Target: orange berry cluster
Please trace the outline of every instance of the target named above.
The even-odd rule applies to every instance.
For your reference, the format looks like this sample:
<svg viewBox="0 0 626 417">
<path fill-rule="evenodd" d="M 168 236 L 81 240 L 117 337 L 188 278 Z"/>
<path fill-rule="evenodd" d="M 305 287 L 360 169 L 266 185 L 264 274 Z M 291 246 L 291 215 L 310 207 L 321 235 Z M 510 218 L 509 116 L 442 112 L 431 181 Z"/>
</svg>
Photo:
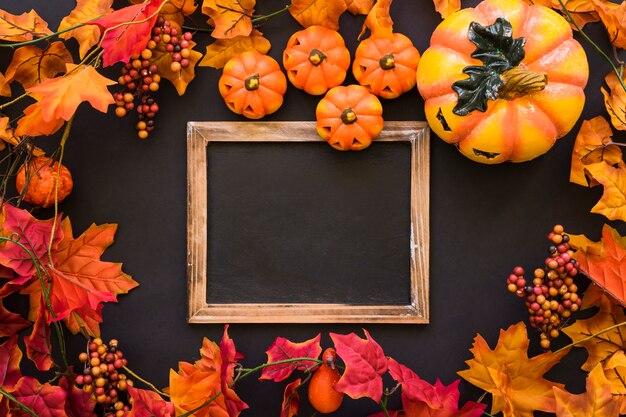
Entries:
<svg viewBox="0 0 626 417">
<path fill-rule="evenodd" d="M 527 284 L 522 267 L 517 266 L 509 276 L 507 282 L 507 287 L 509 291 L 524 299 L 530 316 L 530 325 L 540 331 L 541 345 L 543 349 L 549 349 L 551 340 L 559 336 L 559 331 L 571 314 L 579 309 L 582 300 L 578 294 L 578 288 L 573 279 L 579 273 L 579 265 L 573 256 L 574 252 L 569 243 L 569 236 L 564 233 L 563 226 L 557 224 L 547 236 L 551 243 L 549 250 L 549 256 L 545 259 L 544 268 L 538 268 L 533 271 L 533 279 L 531 284 Z"/>
<path fill-rule="evenodd" d="M 111 339 L 108 344 L 104 344 L 101 338 L 96 338 L 89 342 L 88 351 L 80 353 L 79 359 L 84 365 L 83 374 L 76 377 L 76 383 L 85 392 L 90 393 L 96 402 L 103 405 L 106 417 L 120 417 L 131 408 L 120 397 L 120 393 L 126 391 L 128 386 L 133 386 L 133 381 L 120 371 L 127 363 L 127 359 L 123 355 L 122 351 L 118 349 L 118 343 L 117 339 Z"/>
</svg>

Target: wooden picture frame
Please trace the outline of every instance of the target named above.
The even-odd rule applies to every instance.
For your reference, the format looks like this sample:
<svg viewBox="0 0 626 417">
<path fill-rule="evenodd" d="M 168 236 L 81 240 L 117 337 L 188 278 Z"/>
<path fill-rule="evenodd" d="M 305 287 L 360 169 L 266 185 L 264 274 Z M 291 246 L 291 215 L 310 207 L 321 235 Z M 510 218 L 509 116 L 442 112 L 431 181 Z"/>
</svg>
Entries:
<svg viewBox="0 0 626 417">
<path fill-rule="evenodd" d="M 411 144 L 410 179 L 410 221 L 411 225 L 410 246 L 410 302 L 405 305 L 294 304 L 251 303 L 221 304 L 207 304 L 207 250 L 208 210 L 209 198 L 207 188 L 207 147 L 210 142 L 318 142 L 323 140 L 316 134 L 315 122 L 189 122 L 187 129 L 188 217 L 188 323 L 429 323 L 429 130 L 426 122 L 404 121 L 388 121 L 376 142 L 406 141 Z"/>
</svg>

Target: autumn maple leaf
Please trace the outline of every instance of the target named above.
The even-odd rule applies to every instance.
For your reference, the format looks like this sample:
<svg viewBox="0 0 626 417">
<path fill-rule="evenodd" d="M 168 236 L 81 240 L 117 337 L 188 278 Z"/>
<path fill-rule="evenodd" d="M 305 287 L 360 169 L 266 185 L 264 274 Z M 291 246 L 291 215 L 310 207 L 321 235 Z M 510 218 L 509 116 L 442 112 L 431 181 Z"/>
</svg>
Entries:
<svg viewBox="0 0 626 417">
<path fill-rule="evenodd" d="M 67 121 L 72 117 L 81 103 L 87 101 L 96 109 L 105 113 L 109 104 L 114 103 L 113 97 L 107 89 L 107 85 L 112 85 L 117 83 L 99 74 L 93 66 L 67 64 L 67 72 L 65 76 L 49 79 L 38 85 L 31 87 L 26 91 L 43 96 L 38 102 L 42 110 L 41 116 L 44 121 L 49 121 L 62 119 Z"/>
<path fill-rule="evenodd" d="M 11 392 L 14 397 L 24 405 L 32 410 L 39 417 L 67 417 L 65 410 L 65 405 L 67 397 L 67 391 L 58 386 L 54 386 L 49 383 L 41 384 L 34 378 L 25 376 L 20 379 Z M 24 417 L 31 415 L 18 408 L 12 415 L 14 417 Z"/>
<path fill-rule="evenodd" d="M 113 0 L 76 0 L 76 6 L 70 13 L 61 20 L 58 31 L 62 31 L 78 25 L 86 23 L 102 16 L 110 14 L 114 11 L 112 7 Z M 100 28 L 96 25 L 85 25 L 59 35 L 59 37 L 66 40 L 72 38 L 76 39 L 79 44 L 79 55 L 82 60 L 88 51 L 99 42 L 101 35 Z"/>
<path fill-rule="evenodd" d="M 620 403 L 620 414 L 626 414 L 626 386 L 623 375 L 626 373 L 626 356 L 623 350 L 618 350 L 603 364 L 604 374 L 610 385 L 610 392 L 614 395 L 614 399 L 618 399 Z"/>
<path fill-rule="evenodd" d="M 246 36 L 250 34 L 252 30 L 252 16 L 254 13 L 255 0 L 204 0 L 202 6 L 202 13 L 210 17 L 210 22 L 215 26 L 211 36 L 217 39 L 227 39 L 239 36 Z"/>
<path fill-rule="evenodd" d="M 2 298 L 0 298 L 0 338 L 5 337 L 10 337 L 22 330 L 30 326 L 32 323 L 24 318 L 19 314 L 11 312 L 3 306 Z"/>
<path fill-rule="evenodd" d="M 0 40 L 14 42 L 28 41 L 51 34 L 52 32 L 48 29 L 48 25 L 34 10 L 20 15 L 14 15 L 3 10 L 0 10 Z"/>
<path fill-rule="evenodd" d="M 626 130 L 626 92 L 619 81 L 618 76 L 613 72 L 611 72 L 605 76 L 605 82 L 609 88 L 608 92 L 603 86 L 601 89 L 604 99 L 605 106 L 607 111 L 611 117 L 611 122 L 614 127 L 619 130 Z"/>
<path fill-rule="evenodd" d="M 14 53 L 10 64 L 5 73 L 7 83 L 18 81 L 26 89 L 31 87 L 65 72 L 67 63 L 73 63 L 72 57 L 70 53 L 66 48 L 63 42 L 57 41 L 49 45 L 43 50 L 35 46 L 29 45 L 18 48 Z"/>
<path fill-rule="evenodd" d="M 532 417 L 534 410 L 554 412 L 555 408 L 555 401 L 552 389 L 555 385 L 562 389 L 563 385 L 543 379 L 543 374 L 556 364 L 570 350 L 564 350 L 557 354 L 549 352 L 530 358 L 526 355 L 529 344 L 525 323 L 521 322 L 511 326 L 506 330 L 501 330 L 496 348 L 492 350 L 480 334 L 475 337 L 473 347 L 470 351 L 474 354 L 474 358 L 466 361 L 469 369 L 458 372 L 459 375 L 474 385 L 491 393 L 493 397 L 492 415 L 502 411 L 505 417 Z"/>
<path fill-rule="evenodd" d="M 250 35 L 237 37 L 229 39 L 219 39 L 207 46 L 205 54 L 198 66 L 207 66 L 219 69 L 223 68 L 228 60 L 234 56 L 249 50 L 255 50 L 262 54 L 266 54 L 270 50 L 271 44 L 267 39 L 263 37 L 261 32 L 254 28 Z"/>
<path fill-rule="evenodd" d="M 60 387 L 67 392 L 67 396 L 65 410 L 68 417 L 97 417 L 94 411 L 96 404 L 95 398 L 92 398 L 91 394 L 84 391 L 82 388 L 75 385 L 72 379 L 64 375 L 59 381 L 59 387 Z"/>
<path fill-rule="evenodd" d="M 322 348 L 320 344 L 321 334 L 318 334 L 316 337 L 303 342 L 297 343 L 292 342 L 285 338 L 279 337 L 273 342 L 266 352 L 268 358 L 267 363 L 274 362 L 295 358 L 300 358 L 304 357 L 317 358 L 321 354 Z M 304 370 L 313 366 L 316 362 L 308 361 L 300 361 L 302 362 L 287 363 L 267 367 L 263 369 L 259 379 L 264 380 L 271 380 L 275 382 L 279 382 L 286 379 L 296 370 Z"/>
<path fill-rule="evenodd" d="M 18 336 L 16 334 L 0 345 L 0 388 L 11 390 L 22 376 L 20 370 L 20 362 L 23 355 L 17 344 Z"/>
<path fill-rule="evenodd" d="M 175 417 L 175 409 L 173 404 L 164 400 L 156 393 L 151 391 L 129 387 L 128 392 L 132 400 L 132 407 L 130 412 L 126 417 Z"/>
<path fill-rule="evenodd" d="M 103 34 L 103 38 L 100 42 L 104 51 L 102 58 L 104 67 L 120 62 L 128 62 L 131 56 L 139 54 L 146 46 L 150 38 L 152 29 L 158 17 L 158 13 L 164 0 L 152 0 L 147 3 L 128 6 L 88 23 L 99 27 Z"/>
<path fill-rule="evenodd" d="M 586 381 L 586 393 L 575 395 L 561 389 L 554 387 L 554 392 L 556 399 L 556 417 L 618 417 L 620 413 L 620 402 L 614 399 L 610 389 L 610 384 L 605 376 L 601 365 L 597 365 L 588 375 Z"/>
<path fill-rule="evenodd" d="M 375 0 L 345 0 L 348 7 L 349 12 L 355 15 L 359 14 L 363 15 L 367 15 L 371 10 L 375 3 Z"/>
<path fill-rule="evenodd" d="M 367 16 L 358 37 L 360 41 L 368 28 L 372 37 L 385 38 L 393 38 L 393 21 L 390 14 L 390 8 L 392 0 L 378 0 Z"/>
<path fill-rule="evenodd" d="M 603 185 L 604 188 L 602 196 L 598 202 L 591 210 L 591 212 L 601 214 L 611 220 L 621 220 L 626 221 L 626 164 L 620 161 L 616 167 L 606 164 L 596 164 L 588 165 L 585 169 L 594 180 Z"/>
<path fill-rule="evenodd" d="M 38 370 L 43 371 L 47 371 L 53 366 L 53 361 L 51 352 L 50 331 L 47 321 L 48 314 L 46 308 L 39 308 L 37 319 L 34 324 L 33 329 L 30 335 L 24 338 L 24 342 L 26 349 L 27 357 L 34 362 Z M 41 299 L 40 304 L 44 305 L 45 301 Z"/>
<path fill-rule="evenodd" d="M 243 355 L 236 351 L 234 341 L 228 336 L 228 325 L 225 325 L 222 339 L 220 343 L 220 356 L 222 361 L 221 368 L 221 382 L 222 395 L 225 397 L 227 410 L 230 417 L 237 417 L 241 412 L 249 407 L 245 402 L 241 400 L 232 388 L 234 377 L 234 369 L 241 359 L 243 359 Z"/>
<path fill-rule="evenodd" d="M 280 417 L 292 417 L 297 415 L 298 413 L 300 402 L 300 398 L 297 390 L 301 385 L 301 379 L 297 377 L 297 379 L 288 384 L 285 388 L 281 410 Z"/>
<path fill-rule="evenodd" d="M 353 333 L 345 335 L 330 333 L 330 336 L 334 343 L 337 354 L 345 364 L 345 370 L 340 379 L 334 387 L 336 391 L 345 393 L 354 399 L 368 397 L 379 403 L 383 393 L 382 375 L 387 371 L 387 360 L 381 347 L 370 335 L 365 329 L 364 331 L 366 339 L 362 339 Z"/>
<path fill-rule="evenodd" d="M 433 0 L 436 10 L 441 16 L 444 19 L 461 8 L 461 0 Z"/>
<path fill-rule="evenodd" d="M 48 136 L 53 134 L 59 130 L 64 125 L 65 121 L 62 119 L 52 119 L 48 121 L 43 120 L 42 113 L 44 109 L 39 101 L 30 105 L 23 110 L 24 116 L 18 120 L 18 125 L 15 131 L 15 136 L 28 136 L 32 137 L 41 136 Z"/>
<path fill-rule="evenodd" d="M 570 174 L 570 182 L 585 186 L 589 186 L 598 185 L 585 169 L 589 165 L 597 163 L 605 163 L 611 165 L 616 164 L 622 160 L 622 153 L 620 147 L 616 145 L 609 144 L 612 140 L 613 131 L 605 118 L 600 115 L 592 119 L 584 121 L 576 138 L 572 155 Z"/>
<path fill-rule="evenodd" d="M 339 17 L 347 10 L 348 6 L 345 0 L 291 0 L 291 6 L 289 9 L 290 14 L 305 28 L 310 26 L 317 25 L 323 26 L 333 30 L 339 30 Z"/>
<path fill-rule="evenodd" d="M 626 3 L 617 4 L 604 0 L 587 0 L 593 4 L 609 35 L 609 39 L 614 46 L 620 48 L 626 48 Z"/>
</svg>

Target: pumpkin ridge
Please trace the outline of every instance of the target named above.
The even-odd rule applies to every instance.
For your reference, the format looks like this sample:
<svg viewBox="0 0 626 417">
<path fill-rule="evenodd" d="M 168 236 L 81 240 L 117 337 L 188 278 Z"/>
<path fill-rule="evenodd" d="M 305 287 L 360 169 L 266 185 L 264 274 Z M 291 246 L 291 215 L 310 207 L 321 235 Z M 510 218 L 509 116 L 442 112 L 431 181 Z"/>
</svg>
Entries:
<svg viewBox="0 0 626 417">
<path fill-rule="evenodd" d="M 567 31 L 563 31 L 560 37 L 554 39 L 551 43 L 547 43 L 544 38 L 540 43 L 532 42 L 529 48 L 527 44 L 527 49 L 537 53 L 537 57 L 531 60 L 526 57 L 523 62 L 527 65 L 531 64 L 545 56 L 565 42 L 573 38 L 573 33 L 568 23 Z M 524 36 L 527 40 L 534 40 L 534 37 L 528 35 L 537 31 L 537 29 L 530 26 L 542 19 L 534 13 L 537 10 L 543 10 L 549 12 L 548 14 L 558 18 L 558 20 L 563 18 L 556 12 L 543 6 L 537 5 L 530 5 L 527 10 L 526 17 L 520 31 L 522 32 L 520 36 Z M 536 19 L 530 19 L 533 17 L 539 17 Z"/>
</svg>

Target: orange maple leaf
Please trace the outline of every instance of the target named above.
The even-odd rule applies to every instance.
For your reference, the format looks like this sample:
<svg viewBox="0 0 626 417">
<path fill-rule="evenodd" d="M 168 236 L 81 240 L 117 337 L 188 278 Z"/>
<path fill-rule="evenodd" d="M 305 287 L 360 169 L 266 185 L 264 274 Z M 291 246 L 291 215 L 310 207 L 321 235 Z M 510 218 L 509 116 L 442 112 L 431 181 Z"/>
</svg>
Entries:
<svg viewBox="0 0 626 417">
<path fill-rule="evenodd" d="M 622 2 L 619 4 L 604 0 L 589 0 L 594 6 L 609 35 L 609 39 L 613 45 L 619 48 L 626 48 L 626 3 Z"/>
<path fill-rule="evenodd" d="M 392 0 L 378 0 L 367 16 L 365 20 L 358 38 L 360 41 L 367 29 L 369 29 L 372 37 L 382 37 L 393 38 L 393 21 L 390 15 L 390 8 Z"/>
<path fill-rule="evenodd" d="M 605 163 L 612 165 L 619 163 L 622 159 L 622 153 L 619 146 L 611 144 L 613 132 L 609 124 L 604 117 L 598 116 L 592 119 L 584 121 L 576 138 L 572 155 L 570 175 L 570 182 L 585 186 L 595 186 L 599 183 L 588 177 L 588 173 L 584 170 L 588 165 L 599 163 Z"/>
<path fill-rule="evenodd" d="M 626 414 L 626 383 L 624 380 L 624 375 L 626 375 L 626 356 L 623 350 L 618 350 L 611 356 L 609 360 L 605 362 L 604 369 L 605 376 L 610 384 L 610 392 L 615 396 L 614 399 L 621 399 L 620 410 L 619 414 Z"/>
<path fill-rule="evenodd" d="M 19 48 L 14 52 L 12 60 L 5 74 L 7 84 L 17 80 L 25 89 L 27 89 L 49 79 L 53 78 L 59 74 L 66 72 L 66 63 L 73 63 L 72 56 L 65 46 L 64 42 L 58 41 L 52 43 L 43 50 L 35 46 L 27 45 Z"/>
<path fill-rule="evenodd" d="M 42 111 L 41 116 L 44 121 L 62 119 L 68 121 L 74 114 L 78 106 L 84 101 L 88 101 L 95 109 L 106 112 L 109 104 L 114 104 L 114 99 L 106 87 L 117 83 L 101 75 L 92 66 L 67 64 L 67 72 L 66 76 L 49 79 L 38 85 L 31 87 L 27 91 L 43 96 L 39 101 Z"/>
<path fill-rule="evenodd" d="M 339 30 L 339 17 L 347 10 L 348 6 L 345 0 L 291 0 L 291 6 L 289 9 L 290 14 L 305 28 L 310 26 L 317 25 L 323 26 L 333 30 Z"/>
<path fill-rule="evenodd" d="M 29 136 L 33 137 L 40 136 L 48 136 L 53 134 L 59 130 L 64 125 L 65 121 L 59 118 L 55 118 L 45 121 L 42 116 L 43 107 L 39 101 L 30 105 L 23 110 L 24 116 L 19 119 L 17 127 L 15 130 L 15 136 Z"/>
<path fill-rule="evenodd" d="M 554 387 L 554 392 L 556 399 L 556 411 L 557 417 L 619 417 L 619 401 L 613 398 L 610 388 L 610 384 L 605 375 L 601 366 L 597 365 L 589 374 L 586 380 L 586 393 L 575 395 L 561 389 Z"/>
<path fill-rule="evenodd" d="M 34 10 L 20 15 L 14 15 L 3 10 L 0 10 L 0 40 L 15 42 L 29 41 L 35 38 L 46 36 L 52 33 L 49 29 L 47 24 Z"/>
<path fill-rule="evenodd" d="M 172 23 L 178 24 L 179 26 L 183 24 L 185 15 L 186 16 L 192 15 L 196 11 L 197 7 L 195 0 L 169 0 L 169 2 L 163 5 L 159 13 L 160 16 Z M 130 0 L 130 4 L 136 4 L 143 3 L 145 0 Z"/>
<path fill-rule="evenodd" d="M 245 36 L 249 35 L 252 30 L 252 16 L 254 13 L 255 0 L 204 0 L 202 6 L 202 13 L 210 17 L 211 22 L 215 26 L 211 35 L 217 39 L 227 39 L 242 35 Z"/>
<path fill-rule="evenodd" d="M 593 316 L 587 319 L 579 319 L 573 324 L 567 327 L 563 328 L 563 332 L 572 339 L 576 346 L 587 349 L 588 354 L 588 358 L 581 368 L 586 371 L 590 371 L 597 365 L 601 363 L 605 364 L 616 352 L 625 348 L 624 343 L 626 339 L 626 330 L 623 326 L 614 328 L 609 331 L 603 332 L 606 329 L 626 321 L 626 316 L 623 309 L 620 305 L 613 303 L 609 297 L 605 296 L 601 299 L 599 311 Z M 599 333 L 600 334 L 590 339 L 588 338 Z"/>
<path fill-rule="evenodd" d="M 9 97 L 11 97 L 11 90 L 10 85 L 6 82 L 6 78 L 5 77 L 1 72 L 0 74 L 0 96 Z"/>
<path fill-rule="evenodd" d="M 582 28 L 588 23 L 600 21 L 600 18 L 595 7 L 591 0 L 562 0 L 568 12 L 578 26 Z M 560 11 L 562 15 L 566 16 L 558 0 L 526 0 L 526 2 L 532 5 L 540 5 Z"/>
<path fill-rule="evenodd" d="M 611 72 L 604 78 L 611 92 L 605 90 L 602 86 L 601 90 L 604 97 L 604 101 L 607 111 L 611 117 L 611 122 L 614 127 L 619 130 L 626 130 L 626 92 L 619 81 L 618 77 L 614 72 Z"/>
<path fill-rule="evenodd" d="M 74 26 L 88 22 L 113 12 L 112 5 L 114 0 L 77 0 L 76 6 L 70 13 L 61 20 L 58 31 L 62 31 Z M 72 38 L 76 39 L 79 44 L 79 54 L 81 59 L 85 56 L 88 51 L 99 42 L 101 34 L 100 28 L 96 25 L 86 25 L 58 35 L 59 37 L 66 40 Z"/>
<path fill-rule="evenodd" d="M 555 412 L 555 401 L 552 389 L 555 385 L 561 389 L 564 385 L 545 380 L 543 375 L 558 362 L 569 350 L 565 350 L 557 354 L 549 352 L 528 359 L 527 352 L 529 344 L 525 323 L 521 322 L 511 326 L 506 330 L 501 330 L 497 345 L 492 351 L 480 333 L 475 337 L 473 347 L 470 351 L 475 355 L 473 359 L 466 361 L 470 369 L 457 372 L 460 376 L 480 388 L 491 393 L 493 397 L 492 415 L 502 411 L 505 417 L 532 417 L 534 409 L 549 412 Z"/>
<path fill-rule="evenodd" d="M 461 0 L 433 0 L 436 10 L 441 16 L 444 19 L 461 8 Z"/>
<path fill-rule="evenodd" d="M 228 60 L 234 56 L 249 50 L 255 50 L 262 54 L 267 54 L 271 46 L 270 41 L 263 37 L 261 32 L 255 29 L 247 36 L 240 36 L 229 39 L 219 39 L 207 46 L 205 55 L 198 65 L 212 67 L 218 69 L 223 68 Z"/>
<path fill-rule="evenodd" d="M 345 0 L 348 7 L 349 12 L 355 15 L 359 14 L 366 15 L 370 12 L 373 6 L 374 6 L 375 0 Z"/>
<path fill-rule="evenodd" d="M 616 167 L 603 163 L 593 164 L 586 166 L 585 169 L 594 180 L 603 185 L 604 189 L 603 194 L 597 204 L 591 210 L 591 212 L 601 214 L 612 220 L 621 220 L 626 221 L 626 166 L 621 160 Z"/>
</svg>

